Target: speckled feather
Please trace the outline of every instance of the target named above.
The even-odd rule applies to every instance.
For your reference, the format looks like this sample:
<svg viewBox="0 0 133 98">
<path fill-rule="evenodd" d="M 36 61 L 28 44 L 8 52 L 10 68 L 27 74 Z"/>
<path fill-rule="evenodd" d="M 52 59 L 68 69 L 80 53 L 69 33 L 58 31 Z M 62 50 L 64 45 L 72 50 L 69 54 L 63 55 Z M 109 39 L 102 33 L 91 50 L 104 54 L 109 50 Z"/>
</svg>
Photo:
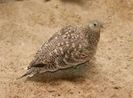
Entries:
<svg viewBox="0 0 133 98">
<path fill-rule="evenodd" d="M 35 75 L 33 74 L 48 72 L 46 71 L 53 72 L 62 69 L 73 67 L 87 62 L 90 61 L 96 52 L 97 44 L 99 40 L 100 34 L 100 28 L 93 30 L 92 28 L 92 31 L 90 26 L 88 25 L 84 27 L 81 27 L 73 26 L 70 25 L 63 28 L 58 32 L 53 35 L 49 40 L 42 45 L 42 46 L 37 52 L 33 60 L 28 67 L 28 72 L 21 77 L 28 75 Z M 98 25 L 97 21 L 96 22 Z"/>
</svg>

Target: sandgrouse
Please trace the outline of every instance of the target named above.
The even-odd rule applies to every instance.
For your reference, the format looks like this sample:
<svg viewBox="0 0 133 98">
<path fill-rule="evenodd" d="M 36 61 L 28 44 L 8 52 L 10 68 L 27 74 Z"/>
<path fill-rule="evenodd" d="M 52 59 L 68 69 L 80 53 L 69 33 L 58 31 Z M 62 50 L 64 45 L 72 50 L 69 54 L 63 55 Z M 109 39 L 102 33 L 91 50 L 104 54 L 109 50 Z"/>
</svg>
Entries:
<svg viewBox="0 0 133 98">
<path fill-rule="evenodd" d="M 91 21 L 86 25 L 81 27 L 76 26 L 72 26 L 70 25 L 63 28 L 58 32 L 53 35 L 47 42 L 45 42 L 37 52 L 34 58 L 27 68 L 27 72 L 21 77 L 28 76 L 33 76 L 36 74 L 48 72 L 54 72 L 60 70 L 78 66 L 90 61 L 94 55 L 95 55 L 96 51 L 100 36 L 100 31 L 103 26 L 99 21 L 95 20 Z"/>
</svg>

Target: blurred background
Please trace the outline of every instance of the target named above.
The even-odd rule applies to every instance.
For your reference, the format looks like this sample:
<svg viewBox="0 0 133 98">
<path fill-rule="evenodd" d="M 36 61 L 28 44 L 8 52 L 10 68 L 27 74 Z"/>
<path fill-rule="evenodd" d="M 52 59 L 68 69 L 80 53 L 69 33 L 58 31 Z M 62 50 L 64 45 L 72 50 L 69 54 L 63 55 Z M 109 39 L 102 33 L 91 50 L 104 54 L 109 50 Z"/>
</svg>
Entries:
<svg viewBox="0 0 133 98">
<path fill-rule="evenodd" d="M 0 97 L 3 98 L 133 98 L 133 0 L 0 0 Z M 24 68 L 28 66 L 29 62 L 32 60 L 33 56 L 42 43 L 44 42 L 57 31 L 62 27 L 69 24 L 74 25 L 81 25 L 85 24 L 89 21 L 95 19 L 99 20 L 105 23 L 104 29 L 101 33 L 101 37 L 98 48 L 96 56 L 95 55 L 96 60 L 94 64 L 89 68 L 84 78 L 80 78 L 77 80 L 72 81 L 64 80 L 48 81 L 41 82 L 21 80 L 16 80 L 16 78 L 22 75 L 24 71 Z"/>
</svg>

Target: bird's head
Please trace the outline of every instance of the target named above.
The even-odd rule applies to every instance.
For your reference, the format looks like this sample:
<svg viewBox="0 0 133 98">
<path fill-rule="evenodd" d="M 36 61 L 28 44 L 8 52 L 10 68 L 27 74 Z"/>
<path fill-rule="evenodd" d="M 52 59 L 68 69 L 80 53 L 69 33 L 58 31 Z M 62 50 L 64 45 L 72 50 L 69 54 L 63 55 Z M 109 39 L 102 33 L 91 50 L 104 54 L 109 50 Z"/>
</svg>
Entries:
<svg viewBox="0 0 133 98">
<path fill-rule="evenodd" d="M 102 27 L 103 29 L 103 23 L 101 23 L 101 22 L 97 20 L 92 20 L 94 21 L 90 21 L 87 25 L 87 27 L 86 25 L 84 30 L 86 30 L 86 34 L 85 37 L 86 35 L 89 43 L 90 44 L 94 45 L 92 46 L 97 46 L 97 42 L 98 44 L 100 37 L 100 32 Z"/>
<path fill-rule="evenodd" d="M 103 23 L 97 20 L 92 20 L 94 21 L 90 21 L 88 25 L 87 25 L 90 30 L 94 32 L 100 32 L 101 28 L 103 28 Z"/>
</svg>

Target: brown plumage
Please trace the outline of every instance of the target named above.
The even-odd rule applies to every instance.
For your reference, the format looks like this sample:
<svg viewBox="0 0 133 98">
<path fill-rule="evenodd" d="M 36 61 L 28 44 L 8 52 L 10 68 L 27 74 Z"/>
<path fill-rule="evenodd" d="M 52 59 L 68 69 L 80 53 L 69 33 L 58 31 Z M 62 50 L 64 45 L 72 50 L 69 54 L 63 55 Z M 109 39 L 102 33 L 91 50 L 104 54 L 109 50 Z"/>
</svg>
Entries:
<svg viewBox="0 0 133 98">
<path fill-rule="evenodd" d="M 71 68 L 72 67 L 76 67 L 77 65 L 81 65 L 85 63 L 90 61 L 93 56 L 95 55 L 98 42 L 99 42 L 100 34 L 100 30 L 102 26 L 102 24 L 98 21 L 95 20 L 90 22 L 85 26 L 81 27 L 73 26 L 67 26 L 63 28 L 58 32 L 53 35 L 49 40 L 42 45 L 42 46 L 37 52 L 33 60 L 30 64 L 27 69 L 27 73 L 22 76 L 22 77 L 27 76 L 32 76 L 39 73 L 50 72 L 54 72 L 63 69 Z"/>
</svg>

